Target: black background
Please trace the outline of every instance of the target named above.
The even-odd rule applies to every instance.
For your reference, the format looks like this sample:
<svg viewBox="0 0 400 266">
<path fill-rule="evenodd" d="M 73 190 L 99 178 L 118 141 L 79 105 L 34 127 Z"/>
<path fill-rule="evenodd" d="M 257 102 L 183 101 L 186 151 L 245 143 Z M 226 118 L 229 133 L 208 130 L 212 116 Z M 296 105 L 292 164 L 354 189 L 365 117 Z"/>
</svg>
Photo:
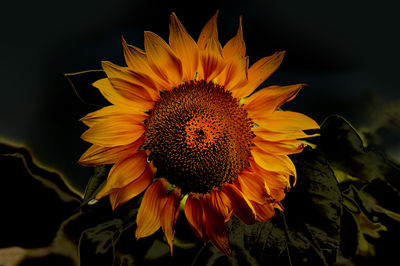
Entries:
<svg viewBox="0 0 400 266">
<path fill-rule="evenodd" d="M 400 23 L 399 6 L 396 1 L 248 1 L 214 1 L 211 5 L 204 1 L 193 2 L 189 7 L 165 7 L 154 1 L 97 0 L 83 1 L 74 0 L 68 1 L 15 1 L 2 4 L 0 56 L 1 70 L 0 136 L 12 141 L 27 145 L 42 164 L 59 170 L 77 190 L 82 191 L 92 170 L 76 164 L 79 157 L 89 145 L 79 138 L 86 127 L 78 120 L 88 112 L 97 109 L 80 102 L 63 74 L 92 69 L 100 69 L 100 61 L 107 60 L 123 65 L 123 60 L 120 39 L 122 34 L 129 43 L 143 48 L 143 31 L 150 30 L 167 39 L 169 14 L 174 11 L 192 36 L 196 39 L 203 26 L 216 10 L 220 10 L 218 23 L 220 40 L 223 44 L 236 34 L 239 16 L 243 15 L 243 27 L 250 63 L 279 50 L 287 50 L 283 64 L 264 85 L 276 84 L 280 85 L 304 82 L 309 84 L 298 96 L 294 102 L 287 104 L 285 108 L 305 113 L 320 123 L 328 115 L 334 113 L 342 115 L 352 122 L 357 128 L 373 128 L 380 118 L 380 112 L 389 106 L 399 109 L 400 91 L 397 84 L 400 58 L 400 42 L 398 35 Z M 397 138 L 393 136 L 387 152 L 394 158 L 400 159 L 400 145 Z"/>
</svg>

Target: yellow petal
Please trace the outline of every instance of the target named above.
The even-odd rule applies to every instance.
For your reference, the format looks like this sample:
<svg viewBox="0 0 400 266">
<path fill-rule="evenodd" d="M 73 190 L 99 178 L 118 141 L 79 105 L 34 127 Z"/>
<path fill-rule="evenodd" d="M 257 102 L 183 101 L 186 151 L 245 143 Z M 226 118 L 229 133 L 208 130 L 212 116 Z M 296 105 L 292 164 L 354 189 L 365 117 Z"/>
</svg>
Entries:
<svg viewBox="0 0 400 266">
<path fill-rule="evenodd" d="M 112 83 L 113 78 L 114 79 L 122 80 L 126 82 L 124 83 L 130 84 L 130 88 L 133 92 L 131 93 L 136 93 L 143 94 L 142 97 L 151 100 L 158 100 L 159 96 L 159 92 L 157 88 L 157 84 L 154 81 L 151 76 L 140 72 L 135 72 L 128 68 L 121 67 L 111 63 L 112 62 L 103 61 L 102 64 L 103 69 Z"/>
<path fill-rule="evenodd" d="M 264 180 L 269 190 L 270 194 L 272 198 L 278 201 L 282 200 L 291 187 L 289 179 L 289 174 L 273 172 L 263 169 L 261 165 L 257 164 L 254 160 L 250 160 L 251 167 L 255 174 L 256 175 Z M 293 187 L 296 181 L 296 176 L 294 176 L 294 182 Z"/>
<path fill-rule="evenodd" d="M 247 96 L 250 94 L 276 70 L 282 62 L 285 53 L 286 52 L 283 51 L 274 53 L 272 56 L 265 57 L 259 60 L 250 67 L 248 71 L 248 82 L 246 86 L 233 90 L 232 93 L 233 97 L 240 98 Z"/>
<path fill-rule="evenodd" d="M 251 153 L 254 159 L 254 160 L 259 166 L 268 171 L 281 173 L 290 175 L 294 176 L 296 175 L 296 171 L 295 167 L 293 163 L 289 158 L 288 156 L 284 155 L 279 155 L 271 154 L 267 153 L 259 148 L 259 147 L 256 146 L 251 148 Z"/>
<path fill-rule="evenodd" d="M 197 43 L 199 49 L 204 50 L 206 47 L 210 39 L 214 39 L 217 43 L 218 41 L 218 35 L 217 24 L 218 10 L 215 15 L 209 20 L 203 28 L 199 36 Z"/>
<path fill-rule="evenodd" d="M 315 129 L 319 129 L 319 125 L 312 119 L 305 115 L 300 113 L 288 111 L 276 111 L 269 114 L 260 115 L 259 117 L 251 116 L 252 120 L 256 123 L 262 127 L 271 131 L 278 132 L 289 132 L 302 130 Z"/>
<path fill-rule="evenodd" d="M 241 189 L 241 190 L 246 196 L 249 200 L 259 202 L 257 203 L 263 204 L 267 202 L 270 198 L 269 193 L 269 189 L 265 182 L 263 178 L 261 178 L 253 173 L 247 172 L 241 172 L 238 176 L 238 181 L 240 185 Z"/>
<path fill-rule="evenodd" d="M 96 196 L 96 199 L 99 199 L 107 195 L 114 189 L 122 188 L 135 180 L 140 177 L 148 165 L 147 160 L 147 155 L 145 151 L 140 151 L 130 156 L 122 159 L 115 163 L 111 169 L 108 176 L 106 184 L 104 186 Z"/>
<path fill-rule="evenodd" d="M 199 75 L 199 79 L 203 79 L 209 82 L 215 78 L 219 74 L 224 70 L 226 64 L 222 56 L 222 49 L 220 43 L 214 39 L 210 39 L 206 46 L 205 50 L 200 52 L 200 62 Z"/>
<path fill-rule="evenodd" d="M 232 39 L 227 42 L 223 48 L 223 55 L 225 59 L 231 58 L 232 57 L 236 55 L 240 55 L 241 57 L 245 57 L 246 51 L 246 47 L 245 43 L 243 39 L 242 22 L 242 17 L 240 17 L 239 20 L 239 25 L 237 33 Z"/>
<path fill-rule="evenodd" d="M 142 238 L 154 234 L 161 226 L 161 214 L 164 207 L 168 199 L 166 184 L 167 181 L 163 178 L 161 178 L 156 181 L 147 189 L 145 193 L 138 212 L 136 220 L 137 222 L 137 226 L 135 234 L 136 239 Z"/>
<path fill-rule="evenodd" d="M 142 137 L 130 144 L 113 147 L 104 147 L 96 145 L 92 145 L 81 157 L 79 160 L 79 163 L 86 166 L 91 166 L 108 164 L 112 164 L 117 162 L 120 158 L 129 156 L 135 153 L 138 149 L 144 142 L 144 137 Z"/>
<path fill-rule="evenodd" d="M 169 194 L 168 199 L 162 211 L 161 218 L 161 225 L 169 247 L 170 249 L 171 255 L 173 255 L 173 242 L 175 231 L 175 225 L 178 217 L 180 204 L 181 196 L 180 188 L 176 188 Z"/>
<path fill-rule="evenodd" d="M 297 139 L 301 139 L 311 137 L 319 136 L 319 134 L 307 134 L 302 131 L 303 130 L 298 130 L 287 132 L 277 132 L 271 131 L 261 126 L 260 126 L 252 129 L 252 130 L 255 134 L 255 135 L 260 137 L 264 140 L 269 141 L 280 141 Z"/>
<path fill-rule="evenodd" d="M 278 154 L 283 155 L 299 153 L 304 149 L 305 145 L 305 144 L 297 140 L 274 141 L 266 141 L 259 137 L 255 137 L 252 142 L 258 147 L 267 153 L 274 154 Z"/>
<path fill-rule="evenodd" d="M 197 44 L 187 32 L 174 13 L 172 13 L 170 17 L 170 22 L 169 27 L 170 29 L 169 42 L 171 48 L 180 59 L 182 63 L 183 71 L 183 78 L 187 81 L 193 80 L 197 71 L 199 60 L 199 54 Z"/>
<path fill-rule="evenodd" d="M 307 84 L 295 84 L 297 85 L 281 86 L 272 86 L 264 88 L 256 92 L 247 98 L 243 103 L 250 116 L 259 116 L 264 113 L 269 113 L 274 111 L 280 107 L 284 103 L 291 100 L 295 97 L 302 87 Z"/>
<path fill-rule="evenodd" d="M 144 44 L 148 61 L 151 68 L 156 74 L 167 82 L 173 87 L 174 87 L 180 84 L 182 80 L 182 64 L 180 60 L 165 41 L 160 37 L 152 32 L 147 31 L 144 35 Z"/>
<path fill-rule="evenodd" d="M 138 98 L 134 100 L 123 97 L 111 84 L 109 78 L 105 78 L 97 81 L 93 83 L 94 87 L 98 88 L 102 95 L 111 103 L 126 110 L 126 111 L 139 113 L 139 111 L 143 111 L 147 110 L 153 104 L 151 99 L 147 99 L 143 100 L 143 98 L 140 99 Z"/>
<path fill-rule="evenodd" d="M 143 123 L 138 123 L 133 119 L 129 116 L 120 116 L 110 116 L 106 117 L 100 122 L 95 124 L 90 128 L 82 134 L 81 138 L 86 141 L 100 146 L 107 147 L 113 147 L 122 145 L 126 145 L 132 143 L 141 137 L 145 131 Z"/>
<path fill-rule="evenodd" d="M 157 84 L 157 88 L 161 89 L 162 88 L 168 88 L 169 86 L 167 82 L 162 79 L 156 74 L 153 71 L 149 66 L 146 54 L 143 50 L 133 46 L 126 43 L 123 37 L 122 40 L 123 48 L 125 60 L 129 68 L 135 72 L 143 73 L 147 75 Z"/>
<path fill-rule="evenodd" d="M 138 123 L 143 121 L 148 118 L 148 115 L 142 112 L 135 111 L 128 109 L 120 108 L 114 105 L 110 105 L 102 108 L 96 111 L 92 112 L 88 114 L 84 117 L 80 119 L 84 124 L 90 127 L 97 123 L 98 123 L 111 116 L 113 117 L 118 116 L 129 116 L 132 121 L 134 121 Z"/>
<path fill-rule="evenodd" d="M 234 90 L 239 87 L 242 87 L 246 85 L 248 81 L 248 77 L 247 73 L 248 67 L 248 57 L 243 57 L 238 54 L 236 54 L 228 60 L 226 65 L 223 71 L 217 76 L 218 83 L 224 85 L 225 89 L 229 91 Z"/>
<path fill-rule="evenodd" d="M 130 69 L 134 71 L 137 71 L 151 75 L 152 71 L 149 65 L 148 64 L 146 55 L 144 51 L 138 48 L 131 45 L 128 45 L 123 37 L 122 36 L 122 41 L 124 57 L 127 64 Z"/>
<path fill-rule="evenodd" d="M 144 191 L 151 182 L 153 177 L 153 173 L 150 167 L 146 167 L 146 168 L 142 174 L 136 179 L 124 187 L 113 192 L 112 191 L 110 195 L 110 199 L 111 205 L 113 210 L 117 208 L 117 207 L 135 197 Z"/>
</svg>

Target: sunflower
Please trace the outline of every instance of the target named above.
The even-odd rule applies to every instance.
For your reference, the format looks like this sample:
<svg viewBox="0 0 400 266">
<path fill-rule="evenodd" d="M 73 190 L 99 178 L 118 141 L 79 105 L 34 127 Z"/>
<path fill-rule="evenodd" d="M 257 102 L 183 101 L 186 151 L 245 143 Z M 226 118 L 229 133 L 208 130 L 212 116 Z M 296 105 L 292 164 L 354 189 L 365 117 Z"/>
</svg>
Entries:
<svg viewBox="0 0 400 266">
<path fill-rule="evenodd" d="M 250 67 L 243 36 L 241 18 L 237 34 L 222 47 L 218 39 L 217 26 L 217 12 L 203 28 L 196 43 L 189 34 L 173 12 L 170 17 L 169 44 L 152 32 L 144 32 L 144 50 L 129 45 L 122 39 L 123 50 L 127 67 L 118 66 L 108 62 L 102 62 L 102 67 L 107 77 L 92 83 L 111 104 L 80 119 L 90 128 L 82 136 L 83 140 L 93 144 L 80 158 L 79 163 L 86 166 L 112 164 L 106 183 L 96 196 L 96 200 L 108 195 L 113 209 L 145 191 L 137 216 L 136 240 L 151 235 L 161 228 L 172 253 L 176 223 L 181 207 L 195 235 L 205 243 L 208 238 L 223 254 L 232 255 L 229 246 L 227 223 L 233 213 L 246 224 L 269 220 L 275 216 L 275 209 L 284 210 L 280 202 L 296 180 L 296 169 L 288 155 L 301 152 L 306 144 L 297 139 L 311 137 L 304 130 L 320 128 L 315 121 L 300 113 L 282 110 L 280 106 L 286 102 L 292 100 L 305 84 L 266 87 L 254 92 L 258 86 L 274 72 L 282 62 L 284 52 L 277 52 L 270 56 L 262 58 Z"/>
</svg>

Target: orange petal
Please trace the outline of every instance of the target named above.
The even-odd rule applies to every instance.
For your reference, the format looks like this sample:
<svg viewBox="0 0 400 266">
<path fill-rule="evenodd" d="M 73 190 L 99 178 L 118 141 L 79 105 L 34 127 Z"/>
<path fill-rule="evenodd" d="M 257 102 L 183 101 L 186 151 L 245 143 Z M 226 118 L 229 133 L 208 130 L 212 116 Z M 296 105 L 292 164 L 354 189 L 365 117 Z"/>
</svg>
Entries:
<svg viewBox="0 0 400 266">
<path fill-rule="evenodd" d="M 203 224 L 203 212 L 199 199 L 192 193 L 190 193 L 186 201 L 184 210 L 185 212 L 186 217 L 193 231 L 198 238 L 203 240 L 204 244 L 206 240 L 205 237 L 205 224 Z"/>
<path fill-rule="evenodd" d="M 138 48 L 131 45 L 128 45 L 123 37 L 122 36 L 122 41 L 124 57 L 126 62 L 128 66 L 131 70 L 137 71 L 151 75 L 152 71 L 149 65 L 148 64 L 146 55 L 144 51 Z"/>
<path fill-rule="evenodd" d="M 232 91 L 232 96 L 238 98 L 244 97 L 249 95 L 277 69 L 281 63 L 283 59 L 285 52 L 281 51 L 282 52 L 277 52 L 271 56 L 265 57 L 259 60 L 250 67 L 248 71 L 248 84 L 245 86 Z"/>
<path fill-rule="evenodd" d="M 122 145 L 126 145 L 132 143 L 141 137 L 145 131 L 144 126 L 142 123 L 135 122 L 130 116 L 124 116 L 111 116 L 105 117 L 102 121 L 95 124 L 90 128 L 82 134 L 81 138 L 86 141 L 100 146 L 107 147 L 113 147 Z"/>
<path fill-rule="evenodd" d="M 272 219 L 272 218 L 276 216 L 273 205 L 272 203 L 260 204 L 256 202 L 251 202 L 253 206 L 256 213 L 256 219 L 259 221 L 268 221 Z"/>
<path fill-rule="evenodd" d="M 92 145 L 88 150 L 86 150 L 79 160 L 79 163 L 86 166 L 91 166 L 116 163 L 121 157 L 126 157 L 130 155 L 135 153 L 138 149 L 144 142 L 144 137 L 142 137 L 130 144 L 113 147 L 104 147 L 96 145 Z"/>
<path fill-rule="evenodd" d="M 253 173 L 244 171 L 242 171 L 238 176 L 238 181 L 240 185 L 241 189 L 241 190 L 246 196 L 249 200 L 259 202 L 257 203 L 263 204 L 269 201 L 271 197 L 269 194 L 269 189 L 265 182 L 263 178 L 261 178 Z"/>
<path fill-rule="evenodd" d="M 135 72 L 128 68 L 122 67 L 116 65 L 111 63 L 112 62 L 103 61 L 102 64 L 103 69 L 107 75 L 113 85 L 113 79 L 124 80 L 125 84 L 129 84 L 128 90 L 130 90 L 132 94 L 135 94 L 139 95 L 143 98 L 149 100 L 158 100 L 159 96 L 159 92 L 156 84 L 150 76 L 140 72 Z M 121 93 L 123 97 L 125 95 Z"/>
<path fill-rule="evenodd" d="M 170 20 L 169 29 L 170 27 L 169 43 L 171 48 L 180 59 L 182 63 L 183 71 L 183 78 L 187 81 L 193 80 L 197 71 L 199 60 L 199 54 L 197 44 L 187 32 L 184 27 L 180 22 L 174 12 L 170 15 Z"/>
<path fill-rule="evenodd" d="M 111 192 L 110 196 L 110 200 L 111 204 L 113 210 L 117 208 L 117 207 L 133 198 L 143 192 L 151 182 L 153 177 L 153 172 L 149 166 L 148 166 L 140 176 L 124 187 L 115 191 L 116 192 Z"/>
<path fill-rule="evenodd" d="M 284 155 L 291 154 L 299 153 L 303 151 L 303 150 L 306 145 L 303 143 L 297 140 L 272 141 L 274 142 L 264 140 L 260 137 L 257 136 L 253 139 L 253 143 L 258 147 L 264 151 L 268 153 Z"/>
<path fill-rule="evenodd" d="M 122 79 L 116 78 L 109 78 L 110 82 L 117 93 L 125 99 L 127 99 L 132 107 L 136 107 L 139 110 L 151 110 L 154 106 L 154 102 L 152 98 L 148 92 L 144 89 L 142 87 L 136 86 Z"/>
<path fill-rule="evenodd" d="M 145 52 L 142 50 L 136 47 L 127 44 L 123 37 L 122 40 L 123 48 L 125 60 L 127 64 L 130 69 L 136 72 L 143 73 L 147 75 L 157 84 L 157 88 L 168 88 L 169 86 L 168 84 L 157 75 L 156 75 L 150 67 L 148 63 L 147 57 Z"/>
<path fill-rule="evenodd" d="M 216 189 L 212 190 L 210 194 L 210 198 L 211 202 L 215 208 L 215 210 L 221 214 L 224 219 L 225 222 L 228 222 L 230 218 L 232 211 L 231 202 L 229 197 L 221 190 L 214 190 Z"/>
<path fill-rule="evenodd" d="M 220 43 L 214 39 L 210 39 L 207 43 L 205 50 L 200 52 L 200 60 L 201 66 L 199 69 L 199 79 L 203 79 L 207 81 L 211 81 L 219 74 L 224 70 L 226 64 L 222 56 L 222 49 Z"/>
<path fill-rule="evenodd" d="M 182 80 L 182 64 L 180 60 L 165 41 L 160 37 L 152 32 L 146 31 L 144 35 L 144 44 L 148 61 L 151 68 L 156 74 L 167 82 L 173 87 L 180 84 Z"/>
<path fill-rule="evenodd" d="M 230 184 L 226 184 L 223 189 L 223 190 L 229 198 L 230 200 L 233 212 L 237 217 L 245 223 L 248 224 L 254 224 L 255 222 L 255 213 L 253 208 L 250 202 L 244 194 L 234 185 Z"/>
<path fill-rule="evenodd" d="M 139 151 L 129 157 L 119 160 L 111 169 L 108 175 L 107 182 L 101 190 L 96 196 L 96 199 L 99 199 L 109 194 L 113 189 L 117 188 L 121 188 L 132 182 L 142 175 L 142 174 L 148 165 L 147 160 L 147 156 L 146 151 Z"/>
<path fill-rule="evenodd" d="M 229 247 L 228 230 L 226 225 L 225 218 L 222 213 L 218 210 L 218 206 L 215 205 L 215 201 L 218 199 L 211 199 L 211 195 L 207 194 L 200 198 L 203 211 L 203 224 L 205 224 L 207 236 L 215 247 L 219 249 L 222 252 L 229 256 L 233 256 Z"/>
<path fill-rule="evenodd" d="M 242 22 L 242 18 L 240 15 L 239 21 L 239 25 L 238 30 L 236 36 L 227 42 L 223 48 L 223 55 L 225 59 L 227 59 L 234 56 L 235 55 L 240 55 L 241 57 L 245 57 L 246 51 L 246 46 L 243 37 Z"/>
<path fill-rule="evenodd" d="M 161 226 L 163 230 L 165 236 L 170 249 L 171 255 L 173 255 L 173 242 L 175 231 L 175 225 L 179 214 L 179 210 L 181 197 L 181 193 L 180 188 L 176 188 L 169 194 L 168 199 L 162 211 L 161 218 Z"/>
<path fill-rule="evenodd" d="M 145 114 L 146 113 L 134 111 L 129 109 L 129 110 L 122 108 L 120 108 L 114 105 L 110 105 L 102 108 L 96 111 L 92 112 L 88 114 L 84 117 L 80 119 L 84 124 L 90 127 L 97 123 L 102 121 L 106 118 L 110 116 L 128 116 L 134 121 L 138 123 L 143 121 L 148 118 L 149 115 Z"/>
<path fill-rule="evenodd" d="M 250 160 L 251 167 L 255 173 L 257 175 L 264 180 L 269 189 L 271 197 L 276 200 L 279 201 L 283 199 L 290 188 L 290 184 L 288 175 L 280 174 L 281 173 L 271 172 L 266 170 L 256 163 L 254 161 Z M 294 177 L 294 184 L 292 185 L 295 185 L 296 177 L 295 175 Z"/>
<path fill-rule="evenodd" d="M 248 67 L 248 57 L 243 57 L 238 54 L 236 54 L 228 60 L 228 62 L 225 67 L 223 71 L 217 76 L 218 83 L 224 85 L 225 89 L 230 91 L 231 90 L 235 90 L 235 88 L 242 87 L 246 85 L 248 81 L 248 77 L 247 73 Z"/>
<path fill-rule="evenodd" d="M 161 178 L 156 181 L 147 189 L 145 193 L 138 212 L 136 220 L 137 222 L 137 228 L 135 233 L 136 239 L 142 238 L 151 235 L 157 231 L 161 226 L 161 214 L 166 203 L 168 199 L 166 184 L 167 181 L 163 178 Z"/>
<path fill-rule="evenodd" d="M 289 158 L 288 156 L 284 155 L 279 155 L 271 154 L 267 153 L 259 148 L 259 147 L 256 146 L 251 148 L 251 153 L 253 157 L 255 162 L 261 167 L 266 170 L 272 172 L 276 172 L 290 175 L 294 176 L 296 175 L 296 171 L 295 167 L 293 163 Z"/>
<path fill-rule="evenodd" d="M 204 50 L 206 47 L 210 39 L 213 39 L 218 42 L 218 40 L 217 19 L 219 11 L 217 11 L 215 15 L 209 20 L 203 28 L 199 36 L 197 43 L 199 49 Z"/>
<path fill-rule="evenodd" d="M 303 114 L 295 112 L 287 111 L 275 111 L 275 112 L 258 117 L 251 117 L 253 121 L 262 127 L 267 129 L 271 131 L 280 132 L 289 132 L 302 130 L 315 129 L 319 129 L 319 125 L 314 120 Z"/>
<path fill-rule="evenodd" d="M 309 135 L 305 133 L 301 130 L 297 130 L 288 132 L 277 132 L 271 131 L 261 126 L 252 129 L 256 136 L 258 136 L 264 140 L 269 141 L 283 141 L 288 140 L 301 139 L 311 137 L 319 136 L 321 134 L 311 134 Z"/>
<path fill-rule="evenodd" d="M 256 116 L 262 116 L 263 114 L 272 112 L 279 108 L 283 104 L 288 101 L 293 99 L 305 84 L 295 84 L 297 85 L 281 86 L 272 86 L 264 88 L 256 92 L 247 98 L 243 103 L 246 109 L 251 117 Z"/>
</svg>

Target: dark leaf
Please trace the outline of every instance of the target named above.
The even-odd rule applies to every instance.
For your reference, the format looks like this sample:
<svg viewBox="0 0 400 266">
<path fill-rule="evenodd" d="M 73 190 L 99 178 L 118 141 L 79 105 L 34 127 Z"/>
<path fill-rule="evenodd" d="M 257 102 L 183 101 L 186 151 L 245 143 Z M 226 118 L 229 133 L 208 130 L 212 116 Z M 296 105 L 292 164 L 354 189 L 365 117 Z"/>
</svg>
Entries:
<svg viewBox="0 0 400 266">
<path fill-rule="evenodd" d="M 104 71 L 100 70 L 91 70 L 89 71 L 84 71 L 75 73 L 71 73 L 65 74 L 65 76 L 71 85 L 75 92 L 78 97 L 83 103 L 98 106 L 105 106 L 109 104 L 102 95 L 97 88 L 91 85 L 99 79 L 106 78 Z"/>
<path fill-rule="evenodd" d="M 344 118 L 337 116 L 331 116 L 325 120 L 321 127 L 321 137 L 317 142 L 318 147 L 325 153 L 339 183 L 343 195 L 345 211 L 342 218 L 341 251 L 345 257 L 360 265 L 372 265 L 396 256 L 395 248 L 390 243 L 397 240 L 395 236 L 400 233 L 400 194 L 399 190 L 400 184 L 400 167 L 386 157 L 384 153 L 367 146 L 360 135 Z"/>
<path fill-rule="evenodd" d="M 285 211 L 269 222 L 258 223 L 248 227 L 236 219 L 232 219 L 230 238 L 233 250 L 234 260 L 238 263 L 245 260 L 248 266 L 256 262 L 261 265 L 330 265 L 335 262 L 339 246 L 340 217 L 342 212 L 341 194 L 336 180 L 322 153 L 317 150 L 308 149 L 294 158 L 298 173 L 298 182 L 284 201 Z"/>
<path fill-rule="evenodd" d="M 94 169 L 94 174 L 89 180 L 85 190 L 84 197 L 82 204 L 82 206 L 88 204 L 90 201 L 92 204 L 94 198 L 104 185 L 106 181 L 110 167 L 111 166 L 101 165 L 99 166 L 95 166 Z"/>
</svg>

